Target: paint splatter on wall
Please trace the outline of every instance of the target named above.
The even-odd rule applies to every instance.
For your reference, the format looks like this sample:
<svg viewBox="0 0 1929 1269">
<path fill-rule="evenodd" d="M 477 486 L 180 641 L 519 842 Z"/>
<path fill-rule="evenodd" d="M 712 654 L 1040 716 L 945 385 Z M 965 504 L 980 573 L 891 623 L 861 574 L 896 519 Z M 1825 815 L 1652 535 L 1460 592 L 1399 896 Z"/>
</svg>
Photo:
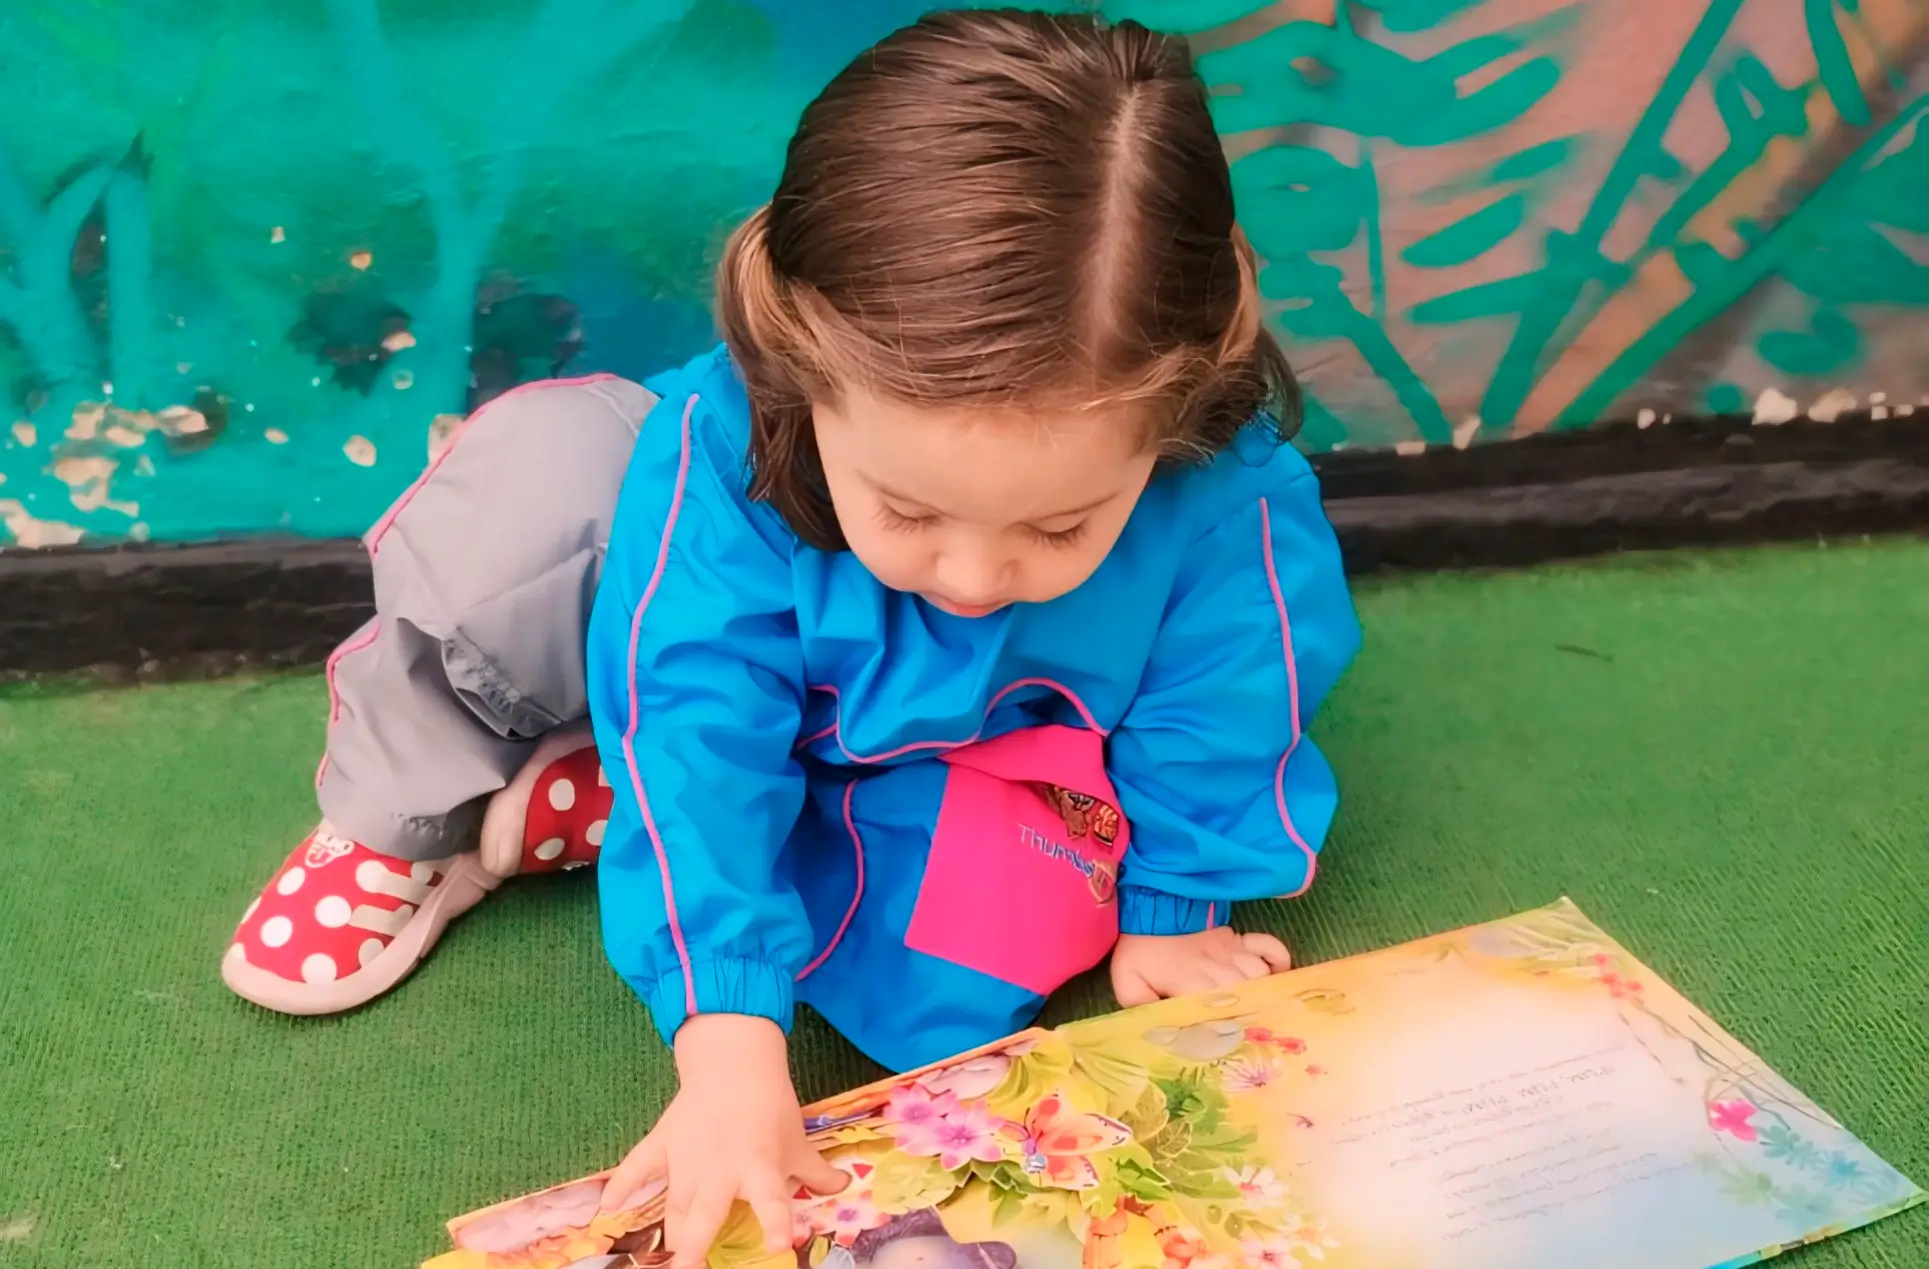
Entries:
<svg viewBox="0 0 1929 1269">
<path fill-rule="evenodd" d="M 726 229 L 771 187 L 790 125 L 811 93 L 854 51 L 927 7 L 921 0 L 311 0 L 297 5 L 208 7 L 183 0 L 19 1 L 0 18 L 0 538 L 15 545 L 256 533 L 353 534 L 374 519 L 465 411 L 517 382 L 566 370 L 646 374 L 708 343 L 707 273 Z M 1607 419 L 1743 412 L 1765 425 L 1865 408 L 1882 418 L 1929 403 L 1929 6 L 1898 0 L 1108 0 L 1101 11 L 1191 35 L 1213 95 L 1271 313 L 1310 389 L 1310 448 L 1460 445 Z"/>
</svg>

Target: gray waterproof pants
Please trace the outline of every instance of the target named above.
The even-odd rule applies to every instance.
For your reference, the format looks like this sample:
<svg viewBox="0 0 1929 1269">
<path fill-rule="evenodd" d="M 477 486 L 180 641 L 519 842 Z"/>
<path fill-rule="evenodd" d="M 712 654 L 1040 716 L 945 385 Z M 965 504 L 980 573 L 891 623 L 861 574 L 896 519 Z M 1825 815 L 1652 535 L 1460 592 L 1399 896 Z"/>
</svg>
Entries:
<svg viewBox="0 0 1929 1269">
<path fill-rule="evenodd" d="M 373 566 L 377 615 L 330 657 L 327 751 L 316 783 L 321 812 L 336 830 L 378 851 L 405 859 L 435 859 L 472 847 L 488 797 L 510 783 L 544 734 L 586 717 L 585 634 L 620 488 L 641 423 L 657 400 L 647 389 L 611 375 L 525 385 L 487 404 L 464 424 L 453 443 L 364 538 Z"/>
</svg>

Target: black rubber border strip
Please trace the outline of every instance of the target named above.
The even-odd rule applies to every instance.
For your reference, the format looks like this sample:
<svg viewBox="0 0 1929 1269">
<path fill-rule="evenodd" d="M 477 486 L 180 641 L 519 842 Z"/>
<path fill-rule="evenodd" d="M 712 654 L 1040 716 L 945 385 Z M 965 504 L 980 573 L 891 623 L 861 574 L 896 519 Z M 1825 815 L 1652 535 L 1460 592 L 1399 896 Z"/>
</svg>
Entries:
<svg viewBox="0 0 1929 1269">
<path fill-rule="evenodd" d="M 373 612 L 368 562 L 357 540 L 260 539 L 187 545 L 149 545 L 0 552 L 0 678 L 94 670 L 112 677 L 204 677 L 248 668 L 318 664 Z"/>
<path fill-rule="evenodd" d="M 1350 572 L 1517 566 L 1626 551 L 1929 530 L 1929 408 L 1904 417 L 1845 416 L 1833 422 L 1752 427 L 1744 418 L 1703 418 L 1642 427 L 1629 423 L 1420 454 L 1345 450 L 1316 460 Z M 91 670 L 113 677 L 195 677 L 246 668 L 315 665 L 371 614 L 368 564 L 357 541 L 251 538 L 217 543 L 0 551 L 0 679 Z"/>
</svg>

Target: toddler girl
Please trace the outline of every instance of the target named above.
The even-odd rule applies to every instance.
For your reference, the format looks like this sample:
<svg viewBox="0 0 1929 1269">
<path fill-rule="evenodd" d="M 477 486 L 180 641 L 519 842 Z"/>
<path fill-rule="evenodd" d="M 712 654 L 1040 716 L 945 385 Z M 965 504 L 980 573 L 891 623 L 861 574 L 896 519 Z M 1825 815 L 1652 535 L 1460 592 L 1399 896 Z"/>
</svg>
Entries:
<svg viewBox="0 0 1929 1269">
<path fill-rule="evenodd" d="M 692 1266 L 739 1197 L 781 1247 L 794 1184 L 834 1190 L 841 1178 L 808 1148 L 786 1063 L 785 1032 L 802 1001 L 886 1067 L 912 1068 L 1021 1028 L 1055 988 L 1106 959 L 1122 1005 L 1233 983 L 1286 967 L 1278 940 L 1231 930 L 1232 903 L 1305 891 L 1337 799 L 1333 775 L 1302 729 L 1355 650 L 1359 633 L 1314 476 L 1281 435 L 1297 420 L 1297 390 L 1262 317 L 1252 253 L 1235 224 L 1227 165 L 1184 44 L 1133 24 L 1003 11 L 932 15 L 860 56 L 803 114 L 774 197 L 730 239 L 718 280 L 725 347 L 640 386 L 605 376 L 523 387 L 490 406 L 368 536 L 380 616 L 331 658 L 328 754 L 318 785 L 324 819 L 245 916 L 224 968 L 240 995 L 288 1013 L 344 1010 L 398 983 L 452 919 L 508 876 L 598 862 L 607 953 L 675 1048 L 681 1091 L 605 1192 L 609 1203 L 667 1169 L 670 1245 Z"/>
</svg>

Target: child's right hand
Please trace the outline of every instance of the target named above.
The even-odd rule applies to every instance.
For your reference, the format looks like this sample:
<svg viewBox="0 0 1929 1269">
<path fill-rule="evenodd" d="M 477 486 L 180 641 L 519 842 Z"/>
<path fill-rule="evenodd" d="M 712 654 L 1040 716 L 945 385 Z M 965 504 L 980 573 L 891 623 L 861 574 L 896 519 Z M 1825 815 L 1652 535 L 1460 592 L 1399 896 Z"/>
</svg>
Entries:
<svg viewBox="0 0 1929 1269">
<path fill-rule="evenodd" d="M 751 1208 L 764 1232 L 766 1250 L 775 1256 L 792 1245 L 792 1196 L 799 1185 L 821 1194 L 837 1193 L 849 1180 L 848 1176 L 825 1161 L 806 1139 L 801 1108 L 790 1078 L 784 1033 L 772 1021 L 740 1015 L 718 1014 L 693 1017 L 679 1030 L 674 1044 L 681 1087 L 654 1128 L 613 1173 L 601 1197 L 603 1210 L 617 1210 L 644 1182 L 668 1177 L 665 1243 L 674 1256 L 673 1269 L 700 1269 L 738 1198 Z"/>
</svg>

